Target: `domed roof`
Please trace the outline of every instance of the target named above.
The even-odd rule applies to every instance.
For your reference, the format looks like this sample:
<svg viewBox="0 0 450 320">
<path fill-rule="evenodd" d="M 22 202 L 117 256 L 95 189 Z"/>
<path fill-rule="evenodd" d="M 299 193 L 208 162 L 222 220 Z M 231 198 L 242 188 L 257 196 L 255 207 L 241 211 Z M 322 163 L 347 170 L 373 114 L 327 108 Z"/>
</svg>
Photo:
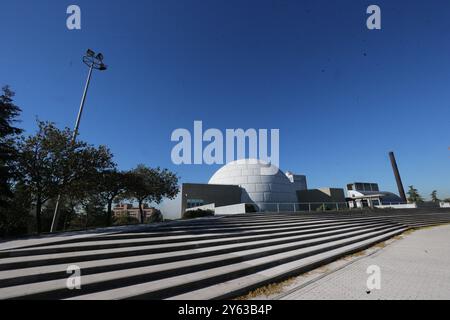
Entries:
<svg viewBox="0 0 450 320">
<path fill-rule="evenodd" d="M 242 202 L 249 203 L 284 203 L 288 202 L 293 203 L 297 202 L 296 194 L 293 185 L 284 173 L 275 166 L 264 161 L 253 159 L 244 159 L 232 162 L 224 166 L 215 173 L 210 180 L 208 184 L 231 185 L 238 185 L 243 189 Z"/>
</svg>

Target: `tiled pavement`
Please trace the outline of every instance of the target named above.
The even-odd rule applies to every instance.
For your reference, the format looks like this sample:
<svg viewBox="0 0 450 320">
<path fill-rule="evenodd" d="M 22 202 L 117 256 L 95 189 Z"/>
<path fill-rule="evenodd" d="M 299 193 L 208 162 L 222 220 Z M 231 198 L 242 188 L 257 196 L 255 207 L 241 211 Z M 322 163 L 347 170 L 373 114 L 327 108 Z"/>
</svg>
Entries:
<svg viewBox="0 0 450 320">
<path fill-rule="evenodd" d="M 407 235 L 373 254 L 356 260 L 343 268 L 329 274 L 316 281 L 285 294 L 279 298 L 291 300 L 350 299 L 450 299 L 450 225 L 423 229 Z M 366 283 L 369 276 L 366 272 L 370 265 L 380 266 L 381 286 L 380 290 L 374 289 L 369 291 Z"/>
</svg>

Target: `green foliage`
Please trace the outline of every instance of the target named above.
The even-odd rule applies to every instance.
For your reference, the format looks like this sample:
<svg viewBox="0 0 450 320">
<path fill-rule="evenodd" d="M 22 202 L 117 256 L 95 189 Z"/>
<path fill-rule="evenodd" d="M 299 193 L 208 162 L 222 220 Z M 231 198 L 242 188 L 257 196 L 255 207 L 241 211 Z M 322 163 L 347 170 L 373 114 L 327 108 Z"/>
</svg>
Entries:
<svg viewBox="0 0 450 320">
<path fill-rule="evenodd" d="M 154 223 L 159 223 L 164 221 L 164 220 L 163 216 L 160 210 L 155 209 L 155 211 L 146 219 L 145 223 L 149 224 Z"/>
<path fill-rule="evenodd" d="M 245 204 L 245 212 L 248 213 L 254 213 L 258 212 L 257 206 L 254 204 Z"/>
<path fill-rule="evenodd" d="M 173 173 L 166 169 L 155 168 L 150 168 L 141 164 L 129 172 L 127 180 L 127 191 L 124 197 L 130 199 L 135 199 L 138 203 L 140 209 L 141 223 L 144 223 L 143 205 L 148 204 L 153 202 L 157 204 L 161 203 L 162 199 L 165 198 L 171 199 L 175 198 L 179 191 L 178 182 L 178 177 Z"/>
<path fill-rule="evenodd" d="M 325 204 L 323 204 L 319 206 L 316 210 L 317 211 L 325 211 L 332 210 Z"/>
<path fill-rule="evenodd" d="M 23 131 L 20 129 L 15 127 L 14 125 L 21 111 L 19 107 L 14 104 L 13 100 L 14 94 L 8 86 L 2 87 L 2 93 L 0 96 L 0 207 L 5 208 L 8 202 L 13 196 L 11 189 L 11 180 L 14 175 L 14 167 L 13 163 L 17 155 L 14 143 L 16 137 Z"/>
<path fill-rule="evenodd" d="M 30 221 L 33 221 L 32 217 L 30 213 L 31 199 L 29 194 L 25 188 L 21 184 L 16 184 L 12 191 L 13 197 L 9 199 L 6 206 L 0 209 L 0 237 L 16 236 L 26 234 L 31 227 Z"/>
<path fill-rule="evenodd" d="M 435 189 L 433 192 L 432 190 L 431 197 L 431 201 L 435 203 L 439 203 L 441 201 L 437 196 L 437 192 Z"/>
<path fill-rule="evenodd" d="M 112 205 L 114 201 L 122 196 L 126 193 L 128 184 L 129 174 L 125 172 L 118 171 L 115 169 L 111 170 L 105 170 L 94 175 L 93 176 L 93 189 L 95 193 L 99 195 L 104 201 L 107 207 L 105 224 L 109 227 L 112 223 Z"/>
<path fill-rule="evenodd" d="M 13 103 L 14 94 L 8 87 L 4 87 L 0 99 L 0 236 L 13 236 L 49 230 L 52 220 L 58 194 L 61 195 L 57 225 L 57 230 L 70 230 L 106 226 L 139 223 L 137 219 L 127 216 L 112 217 L 112 204 L 120 199 L 135 199 L 139 202 L 141 210 L 143 205 L 151 202 L 160 203 L 163 198 L 173 199 L 178 193 L 178 177 L 166 169 L 154 169 L 141 165 L 130 172 L 118 172 L 110 150 L 104 146 L 95 147 L 79 139 L 73 140 L 73 131 L 67 128 L 61 130 L 51 122 L 37 121 L 37 131 L 33 134 L 24 136 L 21 129 L 14 126 L 21 109 Z M 147 219 L 148 223 L 163 221 L 163 215 L 159 211 Z"/>
<path fill-rule="evenodd" d="M 208 210 L 199 209 L 195 210 L 189 211 L 184 212 L 182 219 L 193 219 L 197 218 L 214 216 L 214 212 L 212 210 Z"/>
<path fill-rule="evenodd" d="M 133 217 L 132 217 L 125 213 L 124 213 L 114 217 L 113 225 L 118 226 L 126 225 L 130 225 L 139 224 L 139 220 Z"/>
<path fill-rule="evenodd" d="M 18 144 L 19 156 L 17 160 L 17 166 L 20 181 L 28 188 L 34 202 L 37 228 L 38 233 L 42 231 L 41 211 L 46 202 L 58 194 L 71 193 L 80 194 L 84 193 L 89 185 L 90 178 L 100 171 L 113 167 L 112 155 L 106 147 L 102 146 L 96 148 L 80 140 L 72 142 L 72 133 L 71 129 L 60 130 L 53 123 L 38 121 L 38 130 L 36 134 L 28 137 L 22 137 Z"/>
<path fill-rule="evenodd" d="M 83 201 L 83 213 L 86 217 L 86 227 L 88 228 L 95 227 L 99 227 L 107 225 L 107 214 L 105 209 L 106 205 L 106 201 L 100 196 L 96 193 L 94 193 Z"/>
<path fill-rule="evenodd" d="M 418 190 L 414 188 L 415 187 L 411 185 L 410 187 L 409 185 L 409 189 L 407 193 L 408 195 L 408 202 L 413 203 L 422 203 L 424 202 L 423 199 L 418 192 Z"/>
</svg>

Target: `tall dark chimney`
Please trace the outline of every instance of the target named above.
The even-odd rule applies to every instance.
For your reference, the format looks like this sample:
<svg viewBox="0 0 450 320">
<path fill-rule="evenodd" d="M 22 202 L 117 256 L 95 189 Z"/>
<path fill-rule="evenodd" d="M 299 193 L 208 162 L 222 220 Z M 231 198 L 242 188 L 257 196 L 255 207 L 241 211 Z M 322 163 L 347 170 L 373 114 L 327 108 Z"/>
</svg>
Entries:
<svg viewBox="0 0 450 320">
<path fill-rule="evenodd" d="M 398 168 L 395 157 L 393 152 L 390 152 L 389 155 L 393 171 L 395 176 L 400 198 L 406 203 L 407 201 L 402 182 Z"/>
</svg>

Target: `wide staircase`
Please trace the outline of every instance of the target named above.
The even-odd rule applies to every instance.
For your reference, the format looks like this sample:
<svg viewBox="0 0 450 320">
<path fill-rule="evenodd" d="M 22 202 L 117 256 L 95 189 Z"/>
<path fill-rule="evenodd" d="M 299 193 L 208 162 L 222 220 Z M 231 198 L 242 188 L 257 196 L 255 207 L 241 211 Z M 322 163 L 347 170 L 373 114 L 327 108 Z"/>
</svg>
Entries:
<svg viewBox="0 0 450 320">
<path fill-rule="evenodd" d="M 49 242 L 37 244 L 30 239 L 26 245 L 12 249 L 0 250 L 0 299 L 226 299 L 236 297 L 258 287 L 306 272 L 345 256 L 365 249 L 402 233 L 408 229 L 450 223 L 450 211 L 422 212 L 398 210 L 394 212 L 370 213 L 328 213 L 306 214 L 293 213 L 273 214 L 253 214 L 174 222 L 153 227 L 148 227 L 76 238 L 69 237 Z M 74 264 L 81 269 L 81 290 L 71 290 L 67 288 L 67 267 Z"/>
</svg>

